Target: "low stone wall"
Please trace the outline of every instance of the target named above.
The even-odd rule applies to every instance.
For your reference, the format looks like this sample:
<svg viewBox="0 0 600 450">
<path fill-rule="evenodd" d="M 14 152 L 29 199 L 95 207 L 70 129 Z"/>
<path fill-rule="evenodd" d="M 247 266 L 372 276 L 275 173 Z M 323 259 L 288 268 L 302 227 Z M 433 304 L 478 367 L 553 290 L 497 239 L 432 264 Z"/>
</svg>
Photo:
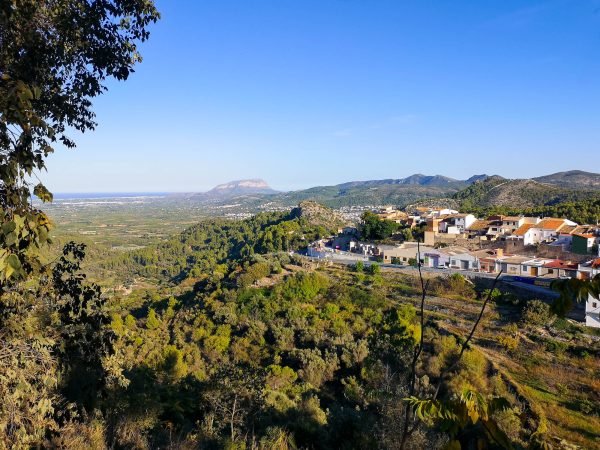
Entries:
<svg viewBox="0 0 600 450">
<path fill-rule="evenodd" d="M 563 250 L 561 246 L 553 246 L 546 244 L 540 244 L 537 248 L 537 252 L 538 256 L 543 258 L 560 259 L 579 263 L 588 261 L 594 257 L 591 255 L 583 255 Z"/>
</svg>

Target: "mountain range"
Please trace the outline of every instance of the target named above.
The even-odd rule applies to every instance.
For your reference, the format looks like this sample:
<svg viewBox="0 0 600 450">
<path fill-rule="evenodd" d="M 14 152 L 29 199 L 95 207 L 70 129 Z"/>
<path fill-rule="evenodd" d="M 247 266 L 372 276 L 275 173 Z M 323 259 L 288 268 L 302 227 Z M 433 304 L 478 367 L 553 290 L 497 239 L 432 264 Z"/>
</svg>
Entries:
<svg viewBox="0 0 600 450">
<path fill-rule="evenodd" d="M 499 206 L 529 207 L 542 205 L 555 204 L 561 201 L 600 197 L 600 174 L 576 170 L 551 174 L 529 179 L 509 179 L 496 175 L 474 175 L 467 179 L 460 180 L 441 175 L 414 174 L 405 178 L 357 181 L 353 181 L 330 186 L 318 186 L 296 191 L 279 192 L 273 189 L 262 179 L 237 180 L 219 185 L 206 192 L 200 193 L 184 194 L 188 199 L 196 202 L 216 204 L 238 203 L 246 205 L 251 208 L 259 208 L 267 203 L 272 207 L 288 207 L 296 205 L 301 201 L 312 200 L 334 208 L 340 207 L 390 205 L 403 206 L 426 200 L 434 201 L 444 199 L 455 205 L 465 205 L 482 207 Z"/>
</svg>

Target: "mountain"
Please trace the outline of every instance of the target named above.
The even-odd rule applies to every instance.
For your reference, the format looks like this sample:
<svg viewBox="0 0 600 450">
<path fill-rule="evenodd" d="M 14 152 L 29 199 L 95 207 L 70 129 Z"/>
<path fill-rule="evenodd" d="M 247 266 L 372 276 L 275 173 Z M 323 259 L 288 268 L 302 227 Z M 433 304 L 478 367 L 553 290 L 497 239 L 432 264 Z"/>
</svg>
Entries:
<svg viewBox="0 0 600 450">
<path fill-rule="evenodd" d="M 304 200 L 313 200 L 324 204 L 330 207 L 381 205 L 388 204 L 401 206 L 427 198 L 435 198 L 448 197 L 469 186 L 470 182 L 466 180 L 458 180 L 440 175 L 432 175 L 415 174 L 405 178 L 376 180 L 354 181 L 332 186 L 319 186 L 303 190 L 283 193 L 272 197 L 272 201 L 279 201 L 286 205 L 294 204 Z"/>
<path fill-rule="evenodd" d="M 274 210 L 290 208 L 305 200 L 315 201 L 332 208 L 363 206 L 395 205 L 400 207 L 425 201 L 436 203 L 443 199 L 446 204 L 457 204 L 465 208 L 477 208 L 497 206 L 505 206 L 525 208 L 544 205 L 553 205 L 561 202 L 595 198 L 591 193 L 600 191 L 600 175 L 581 171 L 568 171 L 530 179 L 507 179 L 497 175 L 489 176 L 485 174 L 474 175 L 467 179 L 460 180 L 440 175 L 426 175 L 419 173 L 403 178 L 375 180 L 353 181 L 327 186 L 317 186 L 302 190 L 283 192 L 274 191 L 264 180 L 255 179 L 234 181 L 220 185 L 205 193 L 186 195 L 192 201 L 217 207 L 234 202 L 249 213 L 264 210 Z"/>
<path fill-rule="evenodd" d="M 600 190 L 600 174 L 587 172 L 579 170 L 573 170 L 569 171 L 559 172 L 544 176 L 533 178 L 537 182 L 550 184 L 566 188 L 575 189 L 587 189 Z"/>
<path fill-rule="evenodd" d="M 206 196 L 211 197 L 233 197 L 241 195 L 254 194 L 273 194 L 277 192 L 270 187 L 263 179 L 246 179 L 244 180 L 238 180 L 218 185 L 209 191 L 205 193 Z"/>
<path fill-rule="evenodd" d="M 476 208 L 501 207 L 508 207 L 514 209 L 556 205 L 563 202 L 595 199 L 600 196 L 598 192 L 591 189 L 572 189 L 531 179 L 507 179 L 500 176 L 491 176 L 478 181 L 453 195 L 453 199 L 457 200 L 462 209 L 469 210 Z"/>
</svg>

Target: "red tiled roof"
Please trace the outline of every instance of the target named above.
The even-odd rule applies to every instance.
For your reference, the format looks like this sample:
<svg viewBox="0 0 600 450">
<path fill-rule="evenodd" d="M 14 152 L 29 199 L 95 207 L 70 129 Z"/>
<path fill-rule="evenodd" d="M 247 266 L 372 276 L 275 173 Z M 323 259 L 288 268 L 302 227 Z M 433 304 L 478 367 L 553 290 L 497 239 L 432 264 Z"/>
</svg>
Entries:
<svg viewBox="0 0 600 450">
<path fill-rule="evenodd" d="M 573 270 L 578 268 L 578 265 L 567 261 L 557 260 L 555 260 L 545 264 L 544 265 L 545 268 L 556 269 L 569 269 Z"/>
</svg>

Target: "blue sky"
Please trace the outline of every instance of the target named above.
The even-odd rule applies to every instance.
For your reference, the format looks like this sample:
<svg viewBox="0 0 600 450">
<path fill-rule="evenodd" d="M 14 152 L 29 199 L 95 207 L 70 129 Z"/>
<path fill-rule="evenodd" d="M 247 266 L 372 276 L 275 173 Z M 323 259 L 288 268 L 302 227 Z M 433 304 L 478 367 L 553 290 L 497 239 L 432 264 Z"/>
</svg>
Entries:
<svg viewBox="0 0 600 450">
<path fill-rule="evenodd" d="M 531 177 L 572 168 L 600 172 L 600 1 L 587 0 L 526 1 L 276 0 L 158 0 L 163 19 L 152 28 L 152 37 L 142 48 L 144 61 L 126 83 L 109 82 L 109 92 L 94 101 L 99 125 L 96 131 L 77 136 L 77 150 L 60 150 L 49 159 L 49 172 L 41 177 L 54 192 L 201 191 L 227 180 L 262 177 L 275 188 L 285 190 L 357 180 L 404 177 L 416 172 L 466 178 L 475 173 L 500 174 L 507 177 Z"/>
</svg>

